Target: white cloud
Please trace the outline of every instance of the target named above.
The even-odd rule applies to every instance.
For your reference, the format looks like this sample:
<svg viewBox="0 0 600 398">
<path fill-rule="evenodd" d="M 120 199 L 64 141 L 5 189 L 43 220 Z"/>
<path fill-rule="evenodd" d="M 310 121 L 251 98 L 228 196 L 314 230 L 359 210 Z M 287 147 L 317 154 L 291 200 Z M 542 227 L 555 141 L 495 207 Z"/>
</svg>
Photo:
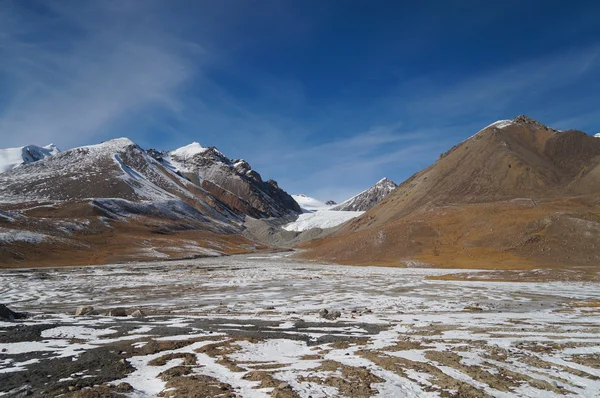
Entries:
<svg viewBox="0 0 600 398">
<path fill-rule="evenodd" d="M 67 39 L 54 41 L 39 36 L 35 42 L 28 39 L 29 35 L 38 35 L 42 33 L 30 24 L 4 31 L 0 37 L 0 47 L 4 55 L 0 70 L 3 81 L 8 82 L 5 105 L 0 115 L 0 136 L 3 146 L 56 142 L 66 147 L 76 144 L 88 143 L 103 134 L 123 118 L 144 110 L 161 109 L 177 111 L 180 106 L 177 91 L 195 72 L 180 43 L 165 41 L 159 43 L 145 38 L 143 34 L 132 33 L 119 35 L 112 31 L 106 32 L 93 26 Z M 81 21 L 62 20 L 62 26 Z M 7 10 L 0 21 L 6 19 Z"/>
</svg>

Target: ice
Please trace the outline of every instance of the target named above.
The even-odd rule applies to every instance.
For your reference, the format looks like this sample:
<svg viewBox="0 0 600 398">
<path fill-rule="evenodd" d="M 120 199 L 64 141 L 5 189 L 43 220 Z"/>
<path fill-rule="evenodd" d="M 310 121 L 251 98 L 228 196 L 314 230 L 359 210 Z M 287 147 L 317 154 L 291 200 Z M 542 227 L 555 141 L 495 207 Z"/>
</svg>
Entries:
<svg viewBox="0 0 600 398">
<path fill-rule="evenodd" d="M 283 226 L 284 229 L 290 231 L 303 231 L 314 228 L 320 228 L 322 229 L 335 227 L 361 215 L 365 213 L 362 211 L 344 211 L 320 210 L 313 213 L 305 213 L 300 215 L 296 221 Z"/>
</svg>

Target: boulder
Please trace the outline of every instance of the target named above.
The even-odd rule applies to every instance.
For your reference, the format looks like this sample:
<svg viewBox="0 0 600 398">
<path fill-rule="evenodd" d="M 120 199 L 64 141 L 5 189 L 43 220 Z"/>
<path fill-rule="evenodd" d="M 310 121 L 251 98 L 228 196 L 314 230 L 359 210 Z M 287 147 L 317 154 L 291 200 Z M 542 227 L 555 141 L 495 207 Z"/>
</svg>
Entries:
<svg viewBox="0 0 600 398">
<path fill-rule="evenodd" d="M 137 309 L 139 310 L 135 310 L 131 315 L 132 317 L 139 318 L 146 317 L 146 313 L 141 310 Z"/>
<path fill-rule="evenodd" d="M 120 382 L 116 387 L 117 391 L 122 392 L 129 392 L 134 390 L 132 386 L 128 383 L 124 382 Z"/>
<path fill-rule="evenodd" d="M 2 304 L 0 304 L 0 320 L 8 321 L 12 321 L 16 319 L 21 319 L 26 318 L 26 314 L 25 313 L 21 313 L 15 312 L 9 309 L 6 305 Z"/>
<path fill-rule="evenodd" d="M 94 308 L 91 306 L 84 306 L 77 308 L 77 310 L 75 312 L 75 316 L 91 315 L 92 312 L 94 312 Z"/>
<path fill-rule="evenodd" d="M 341 317 L 341 312 L 336 310 L 330 312 L 326 309 L 323 309 L 319 311 L 319 314 L 322 318 L 330 320 L 334 320 L 340 317 Z"/>
<path fill-rule="evenodd" d="M 125 308 L 116 308 L 109 310 L 108 315 L 108 316 L 119 317 L 123 317 L 127 316 L 127 314 Z"/>
</svg>

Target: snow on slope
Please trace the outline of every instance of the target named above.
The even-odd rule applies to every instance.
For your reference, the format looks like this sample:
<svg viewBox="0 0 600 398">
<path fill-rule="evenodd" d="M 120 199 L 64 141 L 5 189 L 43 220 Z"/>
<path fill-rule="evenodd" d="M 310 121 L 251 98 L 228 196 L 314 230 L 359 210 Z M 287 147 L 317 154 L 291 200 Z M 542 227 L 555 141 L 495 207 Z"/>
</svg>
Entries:
<svg viewBox="0 0 600 398">
<path fill-rule="evenodd" d="M 299 205 L 304 213 L 311 213 L 322 210 L 327 210 L 334 206 L 328 205 L 325 203 L 314 198 L 307 196 L 303 194 L 298 194 L 296 195 L 292 195 L 292 197 Z"/>
<path fill-rule="evenodd" d="M 197 154 L 207 152 L 208 148 L 203 147 L 197 142 L 193 142 L 186 146 L 177 149 L 169 153 L 172 155 L 184 158 L 191 157 Z"/>
<path fill-rule="evenodd" d="M 463 142 L 464 142 L 476 136 L 485 130 L 489 128 L 494 127 L 500 129 L 507 127 L 515 123 L 514 122 L 513 120 L 499 120 L 483 128 Z"/>
<path fill-rule="evenodd" d="M 0 173 L 9 171 L 23 164 L 31 163 L 45 158 L 51 156 L 55 155 L 60 152 L 54 144 L 52 144 L 42 147 L 34 145 L 29 145 L 22 147 L 4 149 L 0 149 Z"/>
<path fill-rule="evenodd" d="M 376 205 L 397 188 L 397 186 L 393 181 L 386 178 L 381 178 L 375 185 L 334 207 L 331 209 L 338 211 L 367 211 Z"/>
<path fill-rule="evenodd" d="M 284 229 L 290 231 L 303 231 L 314 228 L 320 228 L 322 229 L 335 227 L 349 220 L 357 217 L 363 214 L 363 211 L 343 211 L 319 210 L 319 211 L 301 214 L 296 221 L 283 226 Z"/>
</svg>

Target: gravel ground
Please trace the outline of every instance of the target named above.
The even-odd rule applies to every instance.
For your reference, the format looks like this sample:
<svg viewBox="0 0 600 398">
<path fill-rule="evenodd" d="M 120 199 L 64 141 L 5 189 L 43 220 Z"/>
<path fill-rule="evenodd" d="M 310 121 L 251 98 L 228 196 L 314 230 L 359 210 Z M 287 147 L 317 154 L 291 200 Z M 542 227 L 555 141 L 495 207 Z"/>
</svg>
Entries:
<svg viewBox="0 0 600 398">
<path fill-rule="evenodd" d="M 75 397 L 116 396 L 145 397 L 161 396 L 324 397 L 338 396 L 359 397 L 486 396 L 505 397 L 600 396 L 600 284 L 579 282 L 508 282 L 430 280 L 453 272 L 481 277 L 485 271 L 409 268 L 349 267 L 301 262 L 284 253 L 261 256 L 238 256 L 170 262 L 65 268 L 0 270 L 0 301 L 16 311 L 29 312 L 28 319 L 0 323 L 0 396 L 71 396 Z M 74 316 L 76 308 L 91 305 L 98 315 Z M 108 316 L 109 310 L 123 307 L 128 316 Z M 145 317 L 130 316 L 136 309 L 145 312 Z"/>
</svg>

